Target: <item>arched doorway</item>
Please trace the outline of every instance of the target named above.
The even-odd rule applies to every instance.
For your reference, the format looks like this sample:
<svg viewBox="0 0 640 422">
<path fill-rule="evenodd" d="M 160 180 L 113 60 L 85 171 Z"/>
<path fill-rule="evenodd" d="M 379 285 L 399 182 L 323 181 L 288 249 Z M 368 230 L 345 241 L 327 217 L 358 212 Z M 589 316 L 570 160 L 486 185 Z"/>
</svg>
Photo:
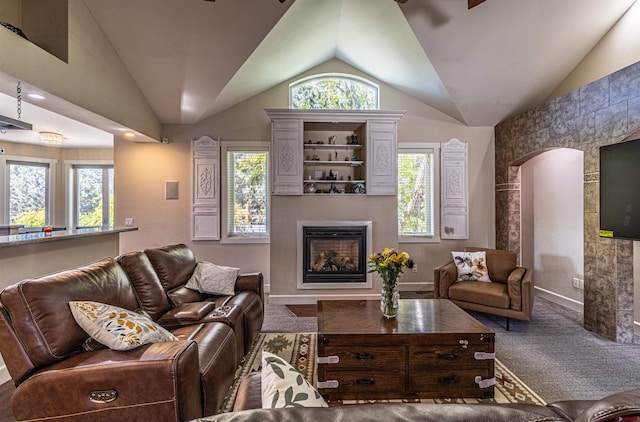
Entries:
<svg viewBox="0 0 640 422">
<path fill-rule="evenodd" d="M 578 311 L 583 312 L 584 260 L 584 207 L 583 203 L 584 169 L 584 153 L 580 150 L 564 148 L 547 150 L 531 158 L 521 165 L 522 265 L 533 269 L 537 295 Z"/>
</svg>

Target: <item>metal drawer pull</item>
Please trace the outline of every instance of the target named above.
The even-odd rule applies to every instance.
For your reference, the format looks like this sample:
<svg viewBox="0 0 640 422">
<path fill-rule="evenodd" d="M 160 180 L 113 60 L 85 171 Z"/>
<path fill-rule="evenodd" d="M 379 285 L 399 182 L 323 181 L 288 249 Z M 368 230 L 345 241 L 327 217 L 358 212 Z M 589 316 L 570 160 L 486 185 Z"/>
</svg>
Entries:
<svg viewBox="0 0 640 422">
<path fill-rule="evenodd" d="M 335 364 L 339 363 L 339 356 L 331 355 L 333 356 L 319 357 L 317 359 L 317 363 L 320 364 Z"/>
<path fill-rule="evenodd" d="M 474 358 L 477 360 L 494 360 L 495 358 L 495 353 L 481 352 L 475 352 L 474 354 Z"/>
<path fill-rule="evenodd" d="M 481 388 L 487 388 L 495 385 L 496 383 L 495 377 L 486 379 L 482 379 L 482 377 L 481 376 L 477 376 L 475 377 L 475 381 L 479 386 Z"/>
<path fill-rule="evenodd" d="M 108 403 L 114 401 L 118 396 L 117 390 L 101 390 L 99 391 L 91 391 L 89 394 L 89 399 L 91 402 L 105 404 L 103 403 Z"/>
<path fill-rule="evenodd" d="M 368 354 L 370 353 L 356 353 L 355 355 L 356 359 L 361 360 L 371 360 L 375 358 L 374 355 Z"/>
<path fill-rule="evenodd" d="M 457 376 L 453 375 L 452 376 L 444 377 L 439 378 L 439 383 L 446 384 L 453 384 L 457 383 L 459 379 Z"/>
<path fill-rule="evenodd" d="M 321 389 L 332 388 L 338 388 L 340 383 L 336 380 L 328 380 L 326 381 L 318 381 L 317 384 L 317 388 Z"/>
<path fill-rule="evenodd" d="M 356 382 L 357 385 L 371 385 L 375 384 L 375 379 L 371 378 L 364 378 L 360 379 L 357 379 Z"/>
<path fill-rule="evenodd" d="M 457 357 L 457 355 L 453 353 L 449 353 L 447 354 L 440 354 L 437 356 L 441 359 L 448 360 L 455 360 Z"/>
</svg>

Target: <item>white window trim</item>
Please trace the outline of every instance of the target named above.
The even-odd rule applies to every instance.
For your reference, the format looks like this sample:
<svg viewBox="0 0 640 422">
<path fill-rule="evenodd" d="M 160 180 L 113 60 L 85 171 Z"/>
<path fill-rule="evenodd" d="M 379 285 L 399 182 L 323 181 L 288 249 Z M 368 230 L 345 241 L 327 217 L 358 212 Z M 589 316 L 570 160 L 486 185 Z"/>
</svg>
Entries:
<svg viewBox="0 0 640 422">
<path fill-rule="evenodd" d="M 74 221 L 75 207 L 74 199 L 73 195 L 75 190 L 74 185 L 75 181 L 73 175 L 74 166 L 114 166 L 113 160 L 64 160 L 64 167 L 65 169 L 64 174 L 65 178 L 64 182 L 65 190 L 65 198 L 64 200 L 66 205 L 65 218 L 65 223 L 66 227 L 71 228 L 75 227 Z"/>
<path fill-rule="evenodd" d="M 39 163 L 48 164 L 49 175 L 48 176 L 49 181 L 47 202 L 49 207 L 49 220 L 50 224 L 55 224 L 56 212 L 56 205 L 55 201 L 56 195 L 56 173 L 57 160 L 34 157 L 7 155 L 0 155 L 0 188 L 2 191 L 0 197 L 0 206 L 2 210 L 2 224 L 9 224 L 9 211 L 7 206 L 9 198 L 9 193 L 7 175 L 7 162 L 24 162 L 25 164 L 32 163 Z"/>
<path fill-rule="evenodd" d="M 398 154 L 402 152 L 420 152 L 424 153 L 428 150 L 433 150 L 434 157 L 433 168 L 433 193 L 434 206 L 433 214 L 434 234 L 430 236 L 406 235 L 398 234 L 398 241 L 400 244 L 419 243 L 440 243 L 440 176 L 440 143 L 410 142 L 398 143 Z"/>
<path fill-rule="evenodd" d="M 253 236 L 229 237 L 227 221 L 228 213 L 227 203 L 228 193 L 228 186 L 227 173 L 228 169 L 227 162 L 227 152 L 232 151 L 266 151 L 270 154 L 270 141 L 222 141 L 220 158 L 221 164 L 221 232 L 220 244 L 263 244 L 270 243 L 271 216 L 270 177 L 270 156 L 267 160 L 267 173 L 266 177 L 267 187 L 267 236 Z"/>
</svg>

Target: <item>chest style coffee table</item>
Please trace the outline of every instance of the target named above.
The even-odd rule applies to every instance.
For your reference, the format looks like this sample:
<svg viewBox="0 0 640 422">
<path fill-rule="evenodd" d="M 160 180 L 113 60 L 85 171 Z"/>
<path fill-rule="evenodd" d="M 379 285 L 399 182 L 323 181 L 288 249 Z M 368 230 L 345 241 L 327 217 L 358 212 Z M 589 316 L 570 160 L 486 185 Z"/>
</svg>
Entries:
<svg viewBox="0 0 640 422">
<path fill-rule="evenodd" d="M 494 352 L 495 334 L 483 324 L 446 299 L 432 299 L 422 300 L 400 299 L 397 318 L 388 320 L 383 317 L 379 307 L 379 301 L 350 300 L 340 301 L 318 301 L 318 385 L 320 393 L 328 400 L 423 398 L 485 398 L 494 396 Z"/>
</svg>

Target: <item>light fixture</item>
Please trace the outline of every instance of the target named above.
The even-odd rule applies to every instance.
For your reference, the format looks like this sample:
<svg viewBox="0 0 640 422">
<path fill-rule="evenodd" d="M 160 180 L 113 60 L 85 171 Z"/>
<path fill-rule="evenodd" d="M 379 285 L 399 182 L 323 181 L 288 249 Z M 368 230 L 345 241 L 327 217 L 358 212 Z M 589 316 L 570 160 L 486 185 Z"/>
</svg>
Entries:
<svg viewBox="0 0 640 422">
<path fill-rule="evenodd" d="M 41 132 L 39 133 L 40 137 L 40 141 L 45 144 L 49 144 L 58 145 L 63 143 L 64 138 L 61 134 L 53 132 Z"/>
</svg>

